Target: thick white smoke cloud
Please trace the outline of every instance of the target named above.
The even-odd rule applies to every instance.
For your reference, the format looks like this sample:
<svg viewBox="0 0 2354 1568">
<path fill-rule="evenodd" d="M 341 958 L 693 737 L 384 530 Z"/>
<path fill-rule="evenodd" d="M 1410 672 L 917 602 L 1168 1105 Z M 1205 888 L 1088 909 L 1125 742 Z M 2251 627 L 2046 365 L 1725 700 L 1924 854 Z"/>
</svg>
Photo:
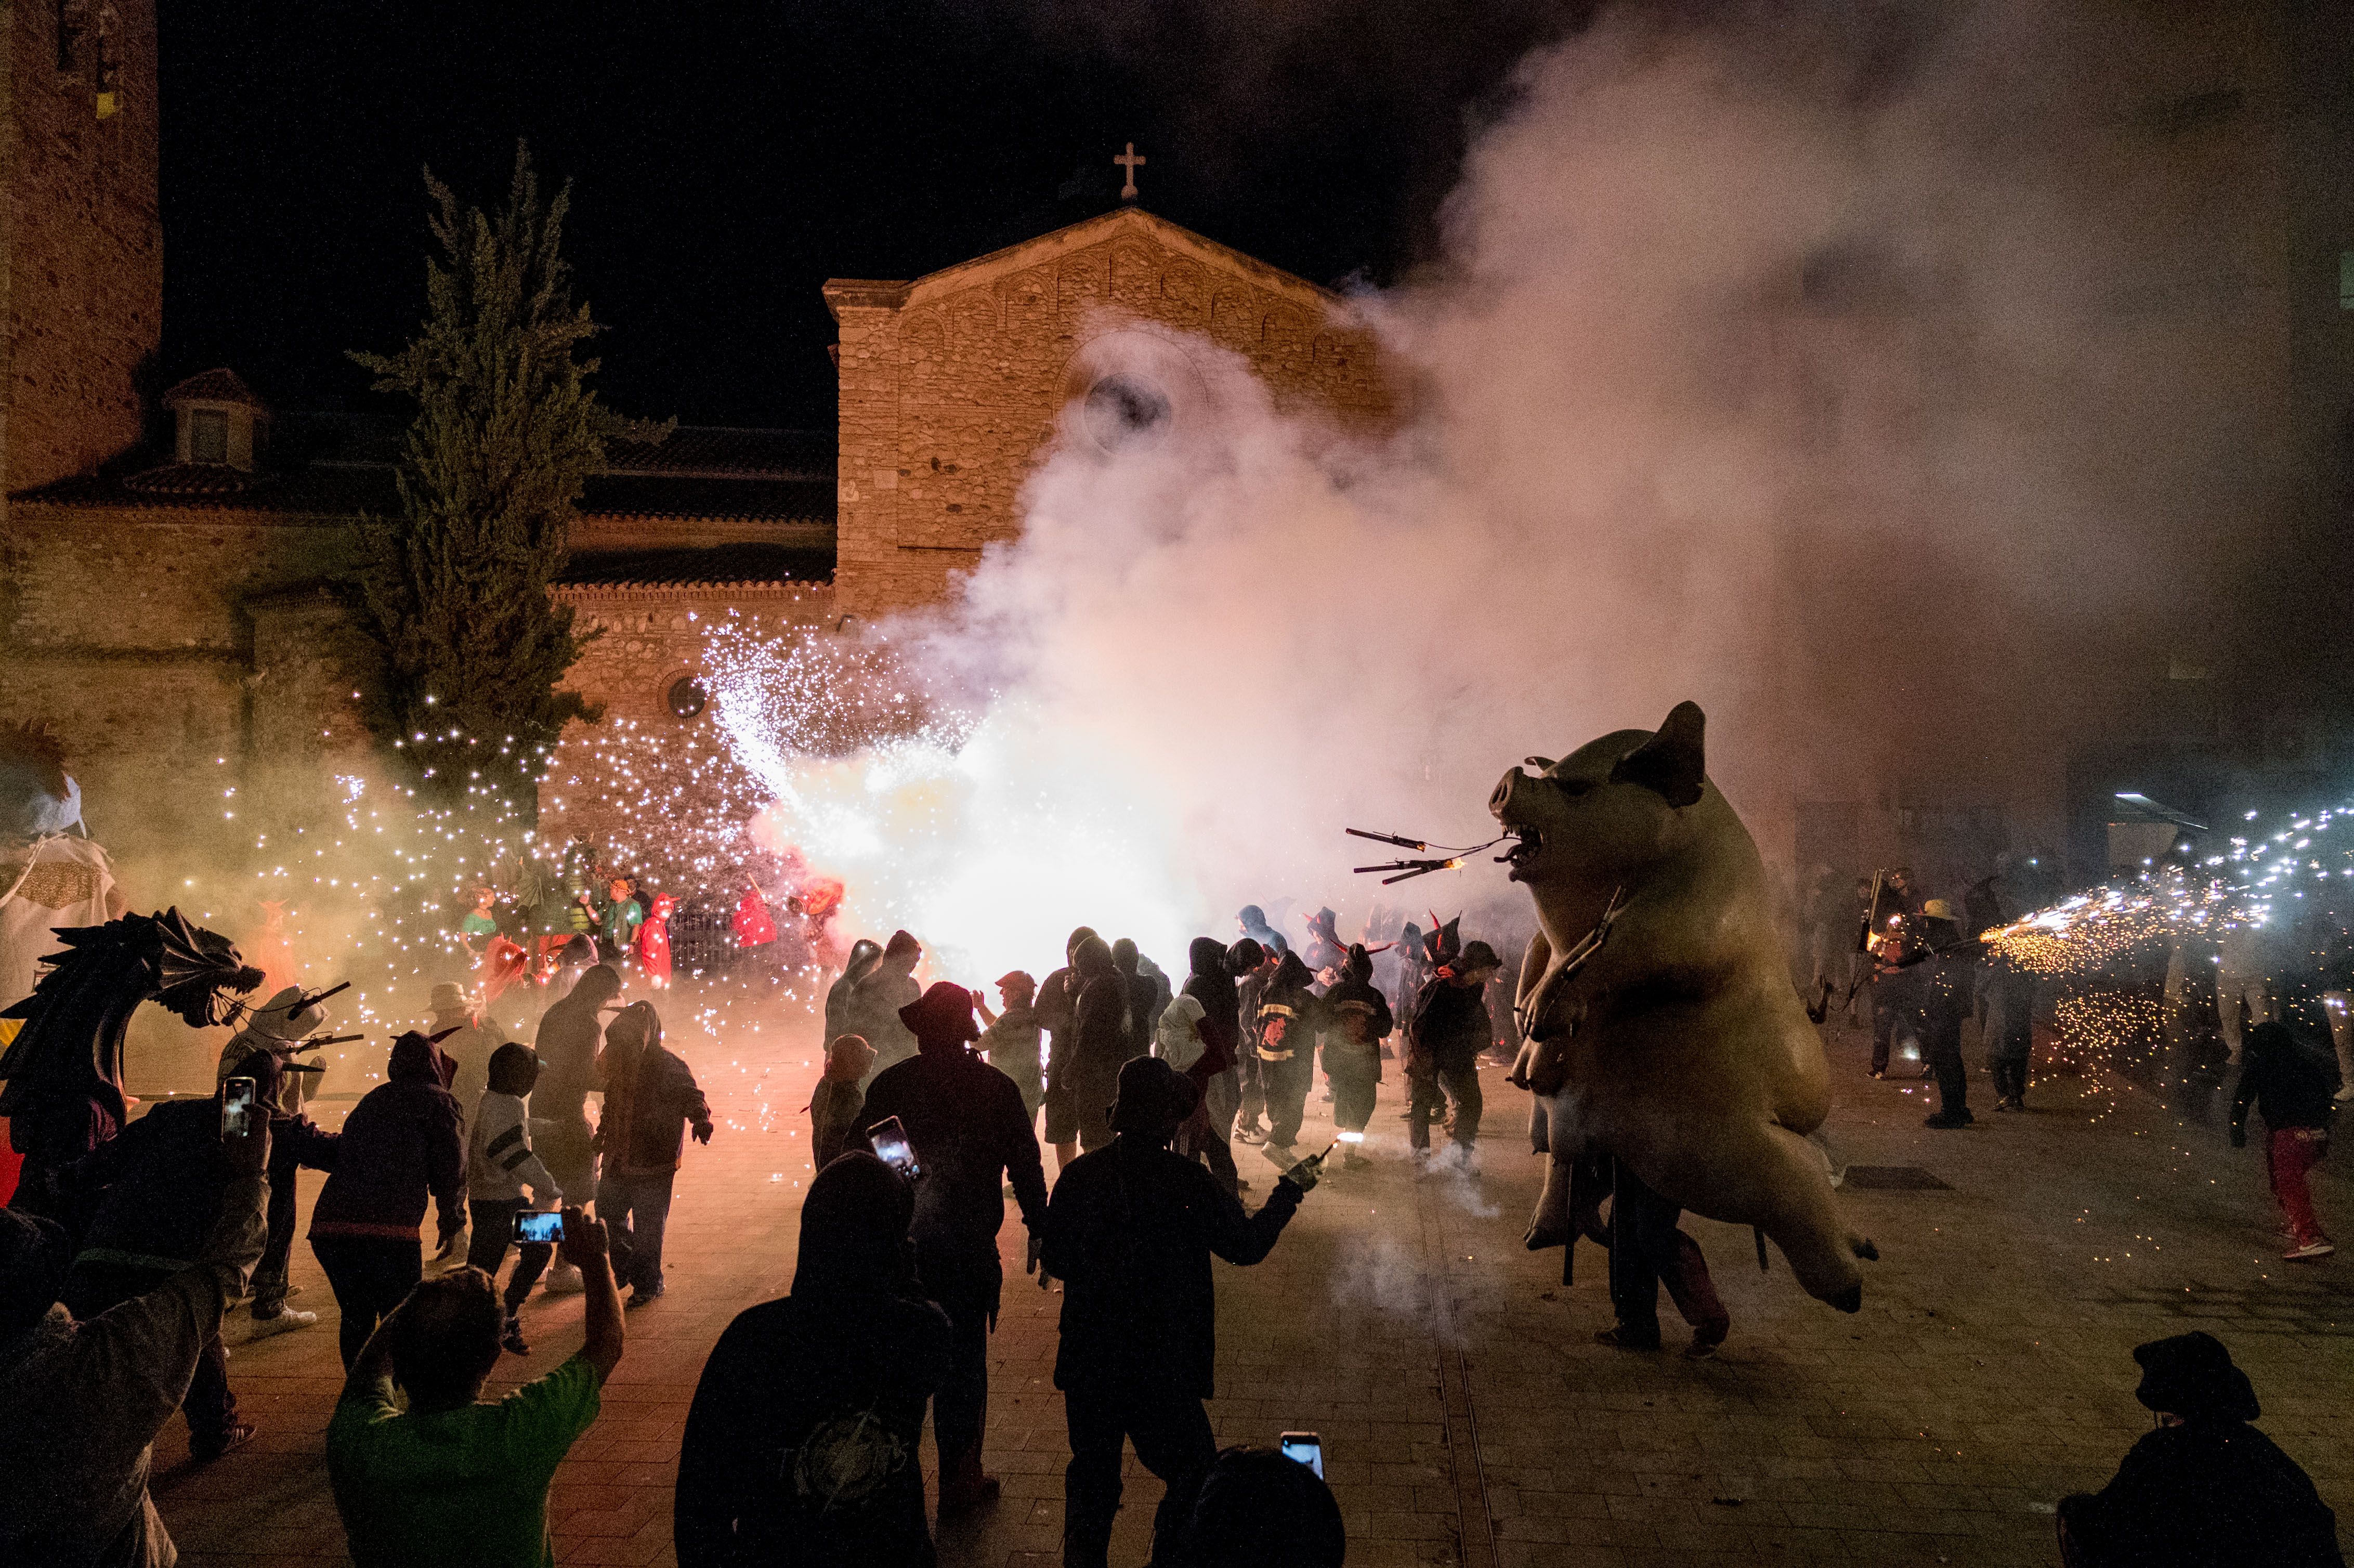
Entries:
<svg viewBox="0 0 2354 1568">
<path fill-rule="evenodd" d="M 1966 777 L 1995 800 L 2050 783 L 2066 735 L 2221 615 L 2216 524 L 2264 507 L 2262 347 L 2245 342 L 2249 273 L 2231 148 L 2146 132 L 2134 106 L 2202 81 L 2140 49 L 2123 8 L 1985 5 L 1868 41 L 1834 7 L 1811 18 L 1681 29 L 1610 19 L 1525 63 L 1514 108 L 1479 137 L 1447 214 L 1447 254 L 1421 281 L 1360 304 L 1380 327 L 1411 414 L 1375 445 L 1275 407 L 1239 360 L 1193 341 L 1174 427 L 1159 441 L 1108 453 L 1072 418 L 1024 493 L 1025 532 L 982 560 L 956 611 L 892 630 L 924 662 L 998 694 L 961 752 L 917 747 L 780 780 L 777 830 L 849 883 L 854 929 L 910 926 L 964 963 L 1048 963 L 1075 922 L 1134 936 L 1166 963 L 1246 901 L 1360 912 L 1379 892 L 1348 868 L 1387 854 L 1341 836 L 1352 824 L 1470 843 L 1490 835 L 1484 799 L 1501 769 L 1699 700 L 1711 714 L 1712 768 L 1773 849 L 1796 799 L 1871 800 L 1894 777 Z M 1509 895 L 1486 861 L 1398 889 L 1400 906 L 1453 911 Z"/>
</svg>

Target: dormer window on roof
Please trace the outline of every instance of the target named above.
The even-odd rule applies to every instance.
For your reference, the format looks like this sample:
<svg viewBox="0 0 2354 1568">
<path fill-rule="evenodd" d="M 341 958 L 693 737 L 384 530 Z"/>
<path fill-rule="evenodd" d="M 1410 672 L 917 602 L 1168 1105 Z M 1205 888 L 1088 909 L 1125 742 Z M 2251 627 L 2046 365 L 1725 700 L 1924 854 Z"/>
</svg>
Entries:
<svg viewBox="0 0 2354 1568">
<path fill-rule="evenodd" d="M 175 416 L 174 459 L 175 462 L 219 466 L 248 473 L 255 471 L 266 452 L 270 412 L 232 370 L 218 368 L 187 378 L 165 392 L 161 403 Z"/>
</svg>

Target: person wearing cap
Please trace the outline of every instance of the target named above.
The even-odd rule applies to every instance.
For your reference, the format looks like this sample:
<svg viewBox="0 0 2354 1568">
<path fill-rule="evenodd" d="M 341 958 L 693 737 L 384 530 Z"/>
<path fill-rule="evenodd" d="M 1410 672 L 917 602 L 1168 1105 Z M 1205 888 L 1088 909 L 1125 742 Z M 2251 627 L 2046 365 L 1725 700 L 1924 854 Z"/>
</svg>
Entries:
<svg viewBox="0 0 2354 1568">
<path fill-rule="evenodd" d="M 541 1070 L 530 1100 L 529 1113 L 535 1126 L 534 1146 L 561 1189 L 574 1196 L 595 1192 L 598 1155 L 586 1111 L 587 1095 L 599 1086 L 596 1065 L 605 1026 L 604 1010 L 618 998 L 623 983 L 617 969 L 595 964 L 584 971 L 570 991 L 547 1008 L 538 1024 L 534 1044 Z M 544 1288 L 549 1294 L 573 1293 L 583 1288 L 579 1274 L 560 1261 L 546 1275 Z"/>
<path fill-rule="evenodd" d="M 309 1092 L 323 1073 L 314 1065 L 295 1060 L 302 1042 L 327 1028 L 326 1012 L 300 986 L 289 986 L 247 1015 L 245 1023 L 222 1050 L 217 1079 L 223 1085 L 232 1076 L 252 1076 L 274 1084 L 267 1107 L 273 1127 L 267 1243 L 253 1279 L 249 1310 L 258 1337 L 310 1326 L 317 1321 L 316 1312 L 289 1308 L 286 1301 L 298 1290 L 289 1281 L 289 1267 L 298 1218 L 297 1172 L 306 1162 L 317 1170 L 328 1170 L 335 1136 L 321 1133 L 303 1113 Z M 252 1058 L 267 1056 L 267 1069 Z"/>
<path fill-rule="evenodd" d="M 458 984 L 444 982 L 435 986 L 430 995 L 431 1033 L 444 1054 L 455 1064 L 455 1073 L 449 1088 L 464 1112 L 470 1117 L 488 1085 L 490 1060 L 499 1048 L 508 1043 L 508 1036 L 493 1020 L 479 1015 L 472 1001 Z"/>
<path fill-rule="evenodd" d="M 1489 944 L 1474 939 L 1437 969 L 1418 993 L 1407 1030 L 1406 1069 L 1410 1085 L 1409 1140 L 1417 1156 L 1428 1156 L 1430 1122 L 1452 1103 L 1455 1157 L 1465 1170 L 1469 1170 L 1484 1104 L 1478 1075 L 1479 1056 L 1492 1044 L 1493 1029 L 1483 993 L 1486 982 L 1501 966 Z"/>
<path fill-rule="evenodd" d="M 910 1183 L 870 1152 L 854 1149 L 825 1166 L 811 1184 L 801 1213 L 797 1257 L 789 1295 L 748 1308 L 726 1327 L 701 1372 L 685 1422 L 675 1483 L 673 1533 L 678 1568 L 751 1568 L 779 1564 L 871 1564 L 877 1568 L 930 1568 L 937 1559 L 928 1524 L 918 1448 L 927 1406 L 949 1375 L 950 1325 L 916 1281 L 907 1239 L 917 1199 Z"/>
<path fill-rule="evenodd" d="M 917 938 L 902 928 L 892 935 L 873 969 L 854 986 L 850 1001 L 849 1032 L 860 1033 L 876 1052 L 876 1061 L 862 1088 L 870 1089 L 876 1075 L 917 1054 L 917 1040 L 901 1021 L 900 1011 L 919 998 L 921 988 L 912 977 L 924 951 Z"/>
<path fill-rule="evenodd" d="M 2135 1443 L 2112 1481 L 2098 1493 L 2071 1495 L 2059 1502 L 2057 1526 L 2062 1563 L 2069 1568 L 2214 1568 L 2241 1563 L 2274 1568 L 2344 1568 L 2332 1510 L 2323 1503 L 2306 1471 L 2251 1424 L 2262 1412 L 2252 1384 L 2220 1341 L 2201 1330 L 2141 1344 L 2132 1354 L 2144 1372 L 2135 1398 L 2156 1414 L 2157 1428 Z"/>
<path fill-rule="evenodd" d="M 385 1082 L 365 1095 L 345 1119 L 333 1168 L 314 1204 L 309 1233 L 313 1251 L 327 1277 L 340 1310 L 339 1347 L 347 1372 L 381 1319 L 399 1304 L 423 1275 L 419 1229 L 429 1200 L 437 1210 L 439 1246 L 447 1251 L 464 1230 L 465 1151 L 462 1113 L 444 1085 L 438 1052 L 425 1034 L 408 1031 L 392 1044 Z"/>
<path fill-rule="evenodd" d="M 861 1125 L 867 1130 L 896 1117 L 921 1167 L 910 1234 L 924 1289 L 947 1314 L 951 1326 L 950 1369 L 935 1399 L 934 1427 L 939 1452 L 940 1509 L 947 1515 L 977 1507 L 998 1495 L 999 1484 L 981 1466 L 988 1393 L 987 1344 L 998 1315 L 1003 1278 L 997 1240 L 1004 1217 L 1003 1187 L 1010 1182 L 1033 1243 L 1027 1251 L 1034 1267 L 1048 1198 L 1038 1146 L 1013 1082 L 968 1049 L 979 1036 L 972 993 L 941 981 L 902 1012 L 902 1022 L 918 1042 L 918 1055 L 876 1075 L 868 1092 Z"/>
<path fill-rule="evenodd" d="M 0 1408 L 8 1412 L 0 1432 L 0 1563 L 58 1568 L 161 1568 L 175 1560 L 175 1550 L 147 1491 L 153 1442 L 183 1400 L 263 1248 L 269 1122 L 249 1118 L 243 1137 L 221 1139 L 217 1128 L 195 1171 L 209 1199 L 186 1265 L 100 1314 L 80 1319 L 58 1300 L 66 1284 L 70 1245 L 61 1226 L 13 1210 L 0 1209 Z"/>
<path fill-rule="evenodd" d="M 1967 1104 L 1967 1071 L 1961 1049 L 1961 1028 L 1974 1006 L 1973 983 L 1979 948 L 1965 939 L 1953 906 L 1946 899 L 1932 899 L 1924 904 L 1916 922 L 1922 974 L 1916 991 L 1925 1065 L 1938 1084 L 1940 1108 L 1926 1118 L 1924 1125 L 1934 1129 L 1956 1129 L 1971 1125 L 1975 1118 Z"/>
<path fill-rule="evenodd" d="M 688 1126 L 698 1142 L 708 1145 L 716 1130 L 706 1100 L 684 1060 L 663 1047 L 661 1020 L 651 1003 L 641 1000 L 625 1008 L 607 1028 L 597 1071 L 606 1097 L 595 1140 L 602 1160 L 595 1194 L 598 1216 L 608 1227 L 616 1279 L 632 1287 L 626 1305 L 638 1308 L 660 1298 L 665 1289 L 662 1261 L 667 1218 Z"/>
<path fill-rule="evenodd" d="M 1043 1268 L 1066 1285 L 1054 1381 L 1063 1393 L 1072 1457 L 1066 1470 L 1063 1560 L 1067 1568 L 1104 1564 L 1120 1499 L 1122 1444 L 1132 1440 L 1140 1461 L 1168 1487 L 1155 1519 L 1153 1562 L 1173 1562 L 1176 1535 L 1217 1452 L 1203 1402 L 1214 1395 L 1215 1294 L 1211 1257 L 1246 1266 L 1267 1257 L 1318 1173 L 1310 1161 L 1280 1178 L 1265 1206 L 1253 1215 L 1202 1166 L 1167 1148 L 1175 1131 L 1194 1108 L 1194 1086 L 1163 1060 L 1139 1056 L 1120 1067 L 1110 1120 L 1116 1136 L 1108 1147 L 1084 1154 L 1060 1176 L 1047 1208 L 1044 1230 Z"/>
<path fill-rule="evenodd" d="M 989 1063 L 1013 1081 L 1021 1094 L 1026 1116 L 1034 1120 L 1044 1096 L 1043 1032 L 1035 1006 L 1037 985 L 1029 973 L 1016 969 L 996 980 L 1002 1010 L 992 1015 L 984 1002 L 978 1007 L 985 1024 L 979 1048 Z"/>
</svg>

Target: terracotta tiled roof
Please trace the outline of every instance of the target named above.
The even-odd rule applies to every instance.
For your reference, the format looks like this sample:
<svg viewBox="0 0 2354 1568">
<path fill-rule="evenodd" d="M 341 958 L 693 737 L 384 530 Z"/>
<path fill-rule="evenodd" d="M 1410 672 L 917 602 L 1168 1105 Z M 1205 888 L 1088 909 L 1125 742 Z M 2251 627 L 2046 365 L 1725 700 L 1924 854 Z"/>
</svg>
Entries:
<svg viewBox="0 0 2354 1568">
<path fill-rule="evenodd" d="M 609 444 L 607 471 L 610 474 L 831 479 L 836 466 L 836 440 L 832 431 L 680 426 L 660 443 L 619 441 Z"/>
<path fill-rule="evenodd" d="M 165 408 L 175 408 L 183 403 L 207 402 L 238 404 L 266 411 L 267 408 L 232 370 L 221 366 L 189 377 L 176 384 L 163 395 L 161 402 Z"/>
<path fill-rule="evenodd" d="M 175 462 L 128 476 L 122 481 L 123 487 L 147 498 L 183 497 L 213 500 L 239 496 L 270 483 L 272 475 L 255 473 L 222 463 Z"/>
<path fill-rule="evenodd" d="M 746 542 L 696 549 L 625 552 L 575 556 L 557 586 L 586 588 L 765 587 L 829 582 L 833 567 L 833 551 Z"/>
</svg>

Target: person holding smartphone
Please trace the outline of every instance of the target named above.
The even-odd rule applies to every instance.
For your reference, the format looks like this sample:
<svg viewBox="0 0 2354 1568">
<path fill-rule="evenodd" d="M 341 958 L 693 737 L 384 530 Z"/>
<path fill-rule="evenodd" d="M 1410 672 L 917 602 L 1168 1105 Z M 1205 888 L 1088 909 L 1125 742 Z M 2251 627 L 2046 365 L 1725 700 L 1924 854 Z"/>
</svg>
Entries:
<svg viewBox="0 0 2354 1568">
<path fill-rule="evenodd" d="M 80 1317 L 58 1303 L 71 1247 L 61 1226 L 13 1210 L 0 1210 L 0 1563 L 169 1563 L 175 1549 L 147 1492 L 153 1445 L 207 1356 L 217 1353 L 219 1327 L 228 1307 L 241 1294 L 264 1245 L 270 1121 L 250 1116 L 228 1137 L 219 1130 L 217 1101 L 186 1104 L 215 1114 L 206 1139 L 177 1147 L 176 1184 L 155 1183 L 195 1230 L 185 1245 L 189 1262 L 93 1316 Z"/>
<path fill-rule="evenodd" d="M 504 1262 L 517 1215 L 529 1212 L 560 1210 L 566 1195 L 531 1147 L 525 1101 L 539 1077 L 537 1054 L 519 1043 L 507 1043 L 493 1054 L 488 1067 L 488 1086 L 473 1108 L 468 1156 L 469 1206 L 472 1233 L 466 1263 L 495 1278 Z M 552 1244 L 520 1243 L 516 1265 L 505 1289 L 502 1346 L 509 1352 L 526 1356 L 530 1351 L 519 1327 L 519 1308 L 556 1253 Z"/>
<path fill-rule="evenodd" d="M 945 1515 L 981 1505 L 998 1494 L 998 1482 L 982 1468 L 982 1443 L 988 1396 L 987 1344 L 997 1317 L 1003 1278 L 997 1240 L 1004 1218 L 1003 1182 L 1009 1181 L 1034 1237 L 1046 1213 L 1047 1195 L 1039 1148 L 1016 1084 L 968 1049 L 979 1036 L 972 994 L 942 981 L 901 1011 L 900 1021 L 917 1041 L 918 1054 L 875 1076 L 862 1115 L 870 1135 L 882 1124 L 897 1121 L 919 1167 L 911 1226 L 917 1271 L 927 1292 L 946 1311 L 952 1330 L 950 1371 L 934 1400 L 934 1427 L 939 1449 L 940 1508 Z"/>
</svg>

